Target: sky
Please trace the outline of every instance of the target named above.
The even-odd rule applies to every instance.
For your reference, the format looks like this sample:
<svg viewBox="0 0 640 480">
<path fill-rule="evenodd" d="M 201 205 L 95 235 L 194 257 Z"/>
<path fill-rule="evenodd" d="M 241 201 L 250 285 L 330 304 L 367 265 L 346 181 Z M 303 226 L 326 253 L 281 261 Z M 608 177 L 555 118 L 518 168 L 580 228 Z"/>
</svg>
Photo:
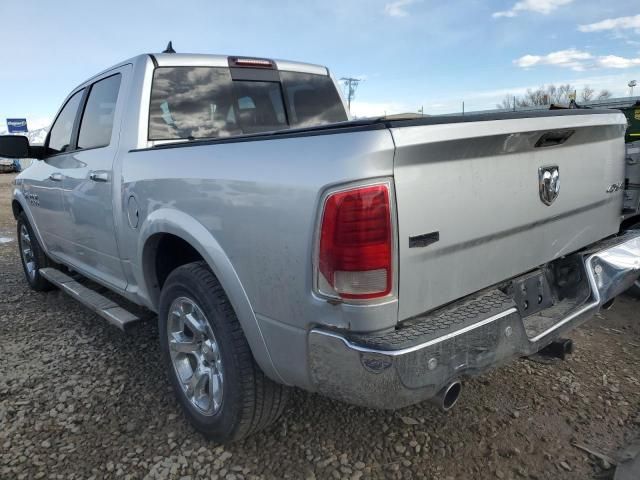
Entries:
<svg viewBox="0 0 640 480">
<path fill-rule="evenodd" d="M 493 108 L 508 94 L 522 94 L 528 89 L 551 83 L 570 83 L 579 89 L 587 85 L 596 90 L 609 89 L 616 97 L 629 95 L 628 81 L 636 78 L 640 83 L 640 1 L 634 0 L 324 0 L 315 2 L 304 0 L 225 0 L 112 0 L 97 2 L 74 0 L 0 0 L 3 46 L 0 52 L 0 130 L 6 117 L 28 117 L 30 129 L 47 126 L 70 90 L 92 75 L 120 61 L 141 53 L 161 52 L 170 39 L 178 52 L 258 56 L 302 61 L 327 65 L 335 76 L 361 78 L 351 111 L 359 116 L 419 111 L 430 114 L 460 112 L 463 100 L 467 111 Z"/>
</svg>

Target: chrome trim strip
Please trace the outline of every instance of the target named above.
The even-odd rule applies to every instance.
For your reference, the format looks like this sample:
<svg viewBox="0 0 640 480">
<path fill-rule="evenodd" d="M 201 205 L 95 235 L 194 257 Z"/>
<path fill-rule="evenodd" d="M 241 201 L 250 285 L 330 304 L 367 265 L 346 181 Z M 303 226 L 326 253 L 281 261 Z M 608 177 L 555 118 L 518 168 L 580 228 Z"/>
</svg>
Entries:
<svg viewBox="0 0 640 480">
<path fill-rule="evenodd" d="M 529 339 L 529 343 L 535 343 L 541 339 L 559 328 L 565 324 L 571 321 L 580 316 L 589 312 L 589 310 L 596 309 L 599 305 L 599 300 L 591 303 L 582 308 L 566 317 L 566 318 L 555 324 L 551 327 L 534 337 Z"/>
<path fill-rule="evenodd" d="M 408 354 L 437 344 L 486 325 L 518 311 L 513 306 L 512 308 L 481 321 L 432 340 L 410 347 L 398 350 L 378 350 L 360 346 L 350 342 L 344 337 L 335 333 L 317 329 L 312 329 L 309 334 L 319 334 L 335 338 L 341 340 L 349 349 L 364 353 L 370 353 L 384 355 L 392 357 Z"/>
</svg>

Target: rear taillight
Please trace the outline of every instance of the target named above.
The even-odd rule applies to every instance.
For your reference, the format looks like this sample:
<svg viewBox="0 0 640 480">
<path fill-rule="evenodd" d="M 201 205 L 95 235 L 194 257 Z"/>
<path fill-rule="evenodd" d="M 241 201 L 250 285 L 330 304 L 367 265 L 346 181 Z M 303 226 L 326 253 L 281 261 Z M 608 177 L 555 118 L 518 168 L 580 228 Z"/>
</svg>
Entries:
<svg viewBox="0 0 640 480">
<path fill-rule="evenodd" d="M 331 194 L 326 198 L 321 220 L 317 261 L 317 287 L 320 294 L 347 299 L 370 299 L 387 296 L 391 291 L 393 284 L 393 232 L 391 216 L 390 195 L 388 184 L 360 187 Z"/>
</svg>

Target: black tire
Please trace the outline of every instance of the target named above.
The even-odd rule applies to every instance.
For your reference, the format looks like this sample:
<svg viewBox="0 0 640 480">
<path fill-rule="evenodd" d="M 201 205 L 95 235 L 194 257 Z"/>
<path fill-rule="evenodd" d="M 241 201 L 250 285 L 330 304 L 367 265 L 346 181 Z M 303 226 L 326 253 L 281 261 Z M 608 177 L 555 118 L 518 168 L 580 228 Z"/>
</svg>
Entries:
<svg viewBox="0 0 640 480">
<path fill-rule="evenodd" d="M 636 298 L 640 299 L 640 279 L 638 279 L 633 286 L 630 287 L 627 291 L 628 294 Z"/>
<path fill-rule="evenodd" d="M 17 224 L 18 248 L 25 277 L 31 288 L 36 291 L 49 291 L 55 287 L 40 274 L 40 269 L 52 266 L 52 262 L 47 257 L 37 239 L 25 213 L 21 212 L 18 217 Z M 31 255 L 28 262 L 24 250 L 26 245 L 23 238 L 25 230 L 28 234 L 28 241 L 30 245 Z"/>
<path fill-rule="evenodd" d="M 256 363 L 235 313 L 223 289 L 205 262 L 194 262 L 177 268 L 168 276 L 161 293 L 159 311 L 159 329 L 162 354 L 171 384 L 186 415 L 197 430 L 216 442 L 225 443 L 242 439 L 269 426 L 279 418 L 285 406 L 289 389 L 268 379 Z M 221 405 L 215 414 L 205 415 L 189 399 L 172 361 L 168 335 L 170 307 L 182 297 L 195 302 L 206 318 L 217 343 L 224 376 Z"/>
</svg>

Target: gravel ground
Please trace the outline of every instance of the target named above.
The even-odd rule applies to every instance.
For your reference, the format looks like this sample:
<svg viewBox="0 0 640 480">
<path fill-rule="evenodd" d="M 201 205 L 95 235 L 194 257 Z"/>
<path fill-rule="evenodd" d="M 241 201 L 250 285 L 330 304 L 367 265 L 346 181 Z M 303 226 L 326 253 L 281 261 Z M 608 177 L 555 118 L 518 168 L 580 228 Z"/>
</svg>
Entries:
<svg viewBox="0 0 640 480">
<path fill-rule="evenodd" d="M 0 245 L 0 478 L 222 478 L 227 479 L 278 478 L 409 478 L 452 479 L 499 478 L 563 479 L 612 478 L 611 466 L 572 445 L 577 442 L 612 457 L 640 436 L 640 302 L 623 296 L 613 308 L 573 333 L 577 352 L 566 361 L 545 364 L 523 359 L 477 379 L 465 380 L 462 397 L 455 409 L 445 414 L 426 403 L 390 413 L 357 408 L 296 389 L 282 419 L 271 429 L 239 443 L 223 447 L 206 441 L 184 421 L 161 366 L 156 323 L 142 323 L 126 336 L 58 291 L 41 294 L 28 290 L 19 262 L 9 201 L 12 175 L 0 175 L 0 236 L 15 239 Z"/>
</svg>

